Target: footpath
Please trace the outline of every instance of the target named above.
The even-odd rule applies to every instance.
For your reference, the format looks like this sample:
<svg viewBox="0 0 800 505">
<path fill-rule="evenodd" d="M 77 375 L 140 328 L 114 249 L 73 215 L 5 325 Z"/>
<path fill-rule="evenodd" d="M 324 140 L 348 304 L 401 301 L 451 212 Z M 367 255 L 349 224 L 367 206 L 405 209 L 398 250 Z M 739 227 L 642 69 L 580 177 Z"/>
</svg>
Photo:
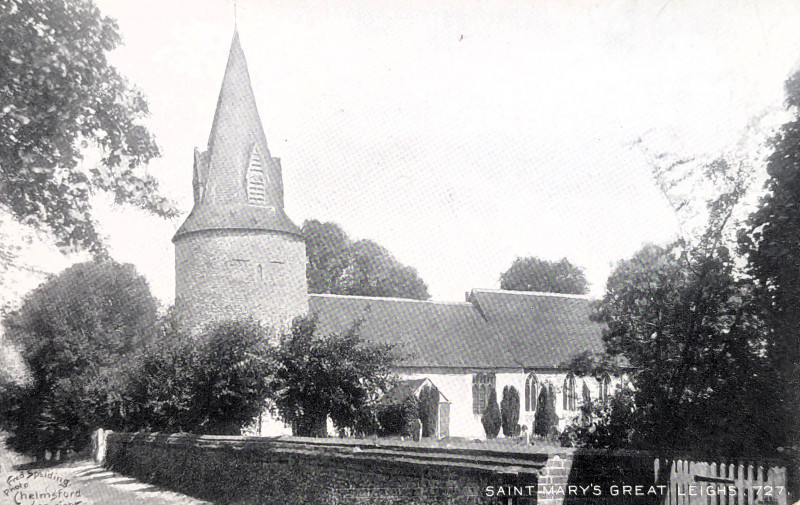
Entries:
<svg viewBox="0 0 800 505">
<path fill-rule="evenodd" d="M 0 505 L 140 505 L 144 504 L 163 505 L 213 505 L 212 503 L 163 489 L 107 470 L 90 461 L 82 460 L 68 461 L 54 466 L 40 467 L 26 463 L 25 459 L 0 446 Z"/>
</svg>

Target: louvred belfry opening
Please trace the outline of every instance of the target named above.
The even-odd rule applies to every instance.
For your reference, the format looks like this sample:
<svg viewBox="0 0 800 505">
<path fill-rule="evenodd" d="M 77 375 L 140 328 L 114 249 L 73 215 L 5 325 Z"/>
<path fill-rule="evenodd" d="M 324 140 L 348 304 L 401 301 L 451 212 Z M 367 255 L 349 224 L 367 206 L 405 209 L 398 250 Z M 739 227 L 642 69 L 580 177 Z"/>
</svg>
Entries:
<svg viewBox="0 0 800 505">
<path fill-rule="evenodd" d="M 194 208 L 173 239 L 186 235 L 213 230 L 242 230 L 283 232 L 299 236 L 301 231 L 286 215 L 283 208 L 283 190 L 280 160 L 270 153 L 257 109 L 247 66 L 237 32 L 233 37 L 206 151 L 196 153 L 193 183 L 195 199 Z"/>
<path fill-rule="evenodd" d="M 262 158 L 256 145 L 254 145 L 251 152 L 247 173 L 247 190 L 248 202 L 250 205 L 263 206 L 267 206 L 267 196 L 266 192 L 268 181 L 264 169 Z"/>
</svg>

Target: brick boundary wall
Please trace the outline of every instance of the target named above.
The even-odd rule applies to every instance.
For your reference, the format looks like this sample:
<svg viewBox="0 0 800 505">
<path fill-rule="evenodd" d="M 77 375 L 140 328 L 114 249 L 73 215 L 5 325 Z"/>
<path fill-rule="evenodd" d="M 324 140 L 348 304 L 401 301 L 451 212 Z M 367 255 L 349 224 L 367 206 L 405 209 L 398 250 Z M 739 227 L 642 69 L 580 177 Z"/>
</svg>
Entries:
<svg viewBox="0 0 800 505">
<path fill-rule="evenodd" d="M 442 447 L 398 441 L 288 437 L 208 436 L 102 432 L 98 429 L 96 447 L 105 447 L 105 453 L 94 457 L 115 471 L 219 504 L 254 505 L 286 503 L 333 504 L 468 504 L 611 505 L 624 504 L 707 503 L 704 496 L 701 501 L 685 499 L 675 495 L 676 462 L 684 458 L 675 454 L 667 458 L 643 451 L 612 451 L 561 449 L 539 449 L 535 447 L 511 446 L 502 450 L 473 447 Z M 778 465 L 780 461 L 759 459 L 760 465 Z M 777 505 L 792 503 L 785 498 L 776 500 Z"/>
</svg>

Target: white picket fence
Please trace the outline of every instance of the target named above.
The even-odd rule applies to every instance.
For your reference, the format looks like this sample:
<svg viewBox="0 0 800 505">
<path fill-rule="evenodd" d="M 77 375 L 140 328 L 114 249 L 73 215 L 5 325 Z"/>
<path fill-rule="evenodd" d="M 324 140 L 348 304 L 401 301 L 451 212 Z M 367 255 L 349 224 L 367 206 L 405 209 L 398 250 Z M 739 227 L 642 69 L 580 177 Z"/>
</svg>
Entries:
<svg viewBox="0 0 800 505">
<path fill-rule="evenodd" d="M 731 462 L 723 463 L 694 461 L 683 459 L 670 460 L 656 460 L 657 472 L 661 471 L 659 462 L 663 461 L 665 466 L 669 466 L 669 488 L 664 505 L 752 505 L 767 504 L 788 505 L 787 469 L 785 465 L 771 464 L 761 464 L 757 462 Z"/>
</svg>

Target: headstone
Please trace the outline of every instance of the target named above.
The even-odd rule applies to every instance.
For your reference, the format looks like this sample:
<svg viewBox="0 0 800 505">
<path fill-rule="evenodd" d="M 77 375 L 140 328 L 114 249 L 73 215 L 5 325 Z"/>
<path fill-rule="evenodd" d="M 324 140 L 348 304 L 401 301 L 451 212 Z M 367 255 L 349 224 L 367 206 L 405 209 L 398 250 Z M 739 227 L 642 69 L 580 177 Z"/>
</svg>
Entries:
<svg viewBox="0 0 800 505">
<path fill-rule="evenodd" d="M 414 441 L 420 441 L 422 437 L 422 425 L 421 420 L 417 418 L 411 421 L 411 428 L 410 426 L 412 436 Z"/>
</svg>

